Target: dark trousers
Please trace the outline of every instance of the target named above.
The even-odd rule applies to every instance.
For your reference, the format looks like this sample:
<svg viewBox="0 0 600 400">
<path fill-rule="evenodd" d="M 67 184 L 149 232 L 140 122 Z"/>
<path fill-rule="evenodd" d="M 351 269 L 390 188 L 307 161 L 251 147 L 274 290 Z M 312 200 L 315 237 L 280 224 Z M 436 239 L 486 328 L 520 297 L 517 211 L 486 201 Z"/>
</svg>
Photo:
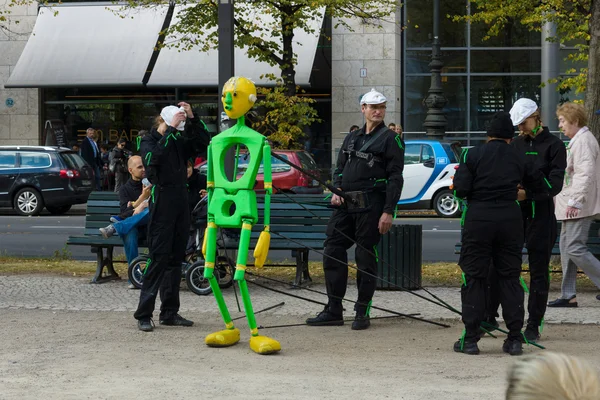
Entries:
<svg viewBox="0 0 600 400">
<path fill-rule="evenodd" d="M 375 291 L 376 286 L 377 264 L 375 254 L 380 238 L 378 227 L 379 220 L 382 214 L 386 195 L 382 193 L 370 193 L 371 210 L 359 213 L 350 213 L 344 209 L 335 210 L 329 222 L 326 231 L 327 237 L 325 244 L 323 264 L 330 311 L 336 314 L 342 314 L 342 299 L 346 293 L 348 274 L 347 250 L 356 242 L 355 258 L 358 268 L 357 276 L 358 298 L 355 310 L 364 315 Z"/>
<path fill-rule="evenodd" d="M 462 318 L 466 331 L 465 341 L 478 341 L 479 328 L 484 316 L 488 302 L 487 282 L 490 264 L 493 264 L 497 273 L 497 284 L 504 317 L 509 333 L 509 339 L 519 339 L 524 319 L 524 294 L 519 282 L 521 267 L 521 254 L 523 239 L 522 221 L 519 208 L 515 202 L 482 202 L 469 205 L 465 220 L 459 264 L 465 275 L 466 284 L 461 287 L 462 311 Z"/>
<path fill-rule="evenodd" d="M 150 220 L 148 224 L 148 243 L 150 255 L 150 261 L 145 273 L 138 306 L 134 316 L 138 320 L 152 317 L 155 306 L 156 298 L 160 290 L 161 304 L 160 320 L 170 319 L 178 313 L 180 305 L 179 298 L 179 291 L 181 280 L 181 265 L 185 257 L 185 251 L 189 233 L 190 219 L 186 188 L 162 188 L 156 187 L 154 195 L 154 202 L 150 202 Z"/>
<path fill-rule="evenodd" d="M 545 313 L 548 300 L 549 286 L 549 269 L 551 254 L 557 235 L 557 223 L 555 218 L 553 201 L 551 199 L 544 201 L 527 201 L 521 203 L 523 226 L 525 233 L 525 245 L 528 251 L 530 275 L 530 291 L 528 305 L 528 325 L 536 328 L 540 325 Z M 492 266 L 489 281 L 490 297 L 487 314 L 491 317 L 496 316 L 500 301 L 498 297 L 498 288 L 494 283 L 496 274 Z"/>
</svg>

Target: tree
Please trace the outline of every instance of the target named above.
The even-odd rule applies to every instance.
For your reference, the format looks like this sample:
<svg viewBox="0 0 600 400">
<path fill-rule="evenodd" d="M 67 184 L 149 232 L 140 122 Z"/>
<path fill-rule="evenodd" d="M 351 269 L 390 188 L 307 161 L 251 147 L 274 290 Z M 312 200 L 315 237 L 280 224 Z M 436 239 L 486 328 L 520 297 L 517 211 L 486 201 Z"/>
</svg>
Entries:
<svg viewBox="0 0 600 400">
<path fill-rule="evenodd" d="M 585 104 L 590 120 L 588 126 L 600 142 L 600 115 L 595 114 L 600 108 L 600 0 L 470 0 L 473 5 L 471 16 L 455 16 L 454 20 L 466 20 L 485 23 L 489 28 L 487 33 L 491 36 L 498 35 L 508 23 L 519 22 L 531 30 L 540 31 L 546 22 L 554 22 L 557 27 L 557 36 L 550 39 L 561 43 L 576 42 L 578 53 L 568 56 L 573 61 L 587 61 L 587 66 L 576 72 L 574 68 L 566 72 L 573 73 L 578 72 L 578 76 L 563 78 L 557 76 L 554 80 L 559 83 L 558 90 L 565 90 L 574 88 L 577 93 L 585 92 Z"/>
<path fill-rule="evenodd" d="M 294 41 L 294 30 L 301 30 L 313 35 L 320 32 L 321 27 L 315 27 L 314 21 L 318 19 L 325 8 L 327 17 L 337 18 L 337 25 L 352 30 L 346 19 L 356 17 L 376 25 L 387 19 L 393 20 L 396 8 L 400 6 L 399 1 L 391 0 L 255 0 L 253 1 L 236 1 L 234 16 L 235 37 L 234 42 L 236 47 L 245 47 L 249 56 L 257 60 L 279 68 L 281 72 L 280 78 L 273 75 L 267 76 L 276 84 L 275 88 L 263 88 L 259 92 L 266 97 L 257 104 L 269 110 L 263 119 L 253 124 L 255 129 L 272 127 L 275 142 L 284 147 L 293 147 L 303 133 L 303 128 L 318 120 L 310 98 L 297 96 L 298 88 L 295 81 L 297 58 L 293 47 L 303 44 Z M 218 48 L 218 0 L 201 0 L 196 3 L 191 3 L 185 0 L 171 0 L 171 4 L 186 6 L 180 13 L 178 22 L 168 28 L 166 35 L 179 38 L 176 42 L 167 42 L 166 46 L 173 46 L 183 50 L 199 49 L 205 51 Z M 129 1 L 128 7 L 153 7 L 165 3 L 155 0 Z"/>
</svg>

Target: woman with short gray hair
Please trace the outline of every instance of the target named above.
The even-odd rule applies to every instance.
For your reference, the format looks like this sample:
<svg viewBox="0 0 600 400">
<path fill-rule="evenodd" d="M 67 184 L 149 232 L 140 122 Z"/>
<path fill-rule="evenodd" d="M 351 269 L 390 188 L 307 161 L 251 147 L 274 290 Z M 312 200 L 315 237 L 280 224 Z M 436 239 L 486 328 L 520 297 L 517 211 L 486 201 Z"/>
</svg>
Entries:
<svg viewBox="0 0 600 400">
<path fill-rule="evenodd" d="M 597 140 L 587 126 L 587 115 L 583 106 L 579 104 L 569 102 L 559 106 L 556 113 L 559 120 L 559 127 L 570 140 L 567 149 L 567 164 L 562 191 L 555 197 L 556 203 L 555 213 L 557 220 L 562 221 L 560 240 L 560 250 L 563 275 L 561 291 L 561 297 L 548 303 L 548 307 L 577 307 L 576 292 L 576 285 L 577 267 L 581 268 L 595 285 L 600 287 L 600 261 L 593 256 L 587 247 L 588 232 L 595 215 L 600 213 L 600 147 Z"/>
</svg>

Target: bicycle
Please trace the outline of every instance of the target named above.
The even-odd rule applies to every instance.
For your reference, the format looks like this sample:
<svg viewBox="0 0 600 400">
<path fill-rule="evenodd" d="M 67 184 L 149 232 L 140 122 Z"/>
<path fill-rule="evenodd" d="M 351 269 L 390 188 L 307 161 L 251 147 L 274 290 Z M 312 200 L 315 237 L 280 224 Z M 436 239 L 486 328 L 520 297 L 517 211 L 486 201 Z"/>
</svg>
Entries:
<svg viewBox="0 0 600 400">
<path fill-rule="evenodd" d="M 182 278 L 186 283 L 189 290 L 198 295 L 208 295 L 212 293 L 208 280 L 204 278 L 204 259 L 202 253 L 202 246 L 205 228 L 207 224 L 206 215 L 206 208 L 207 198 L 206 196 L 199 201 L 191 212 L 192 218 L 190 243 L 186 252 L 185 261 L 181 264 L 182 272 Z M 233 286 L 233 277 L 235 269 L 235 264 L 228 256 L 219 254 L 217 260 L 215 267 L 215 274 L 222 289 Z M 149 256 L 148 254 L 143 254 L 135 258 L 128 267 L 128 276 L 130 281 L 136 288 L 141 289 L 143 282 L 144 273 L 147 267 Z M 221 241 L 226 242 L 225 235 L 221 234 Z"/>
</svg>

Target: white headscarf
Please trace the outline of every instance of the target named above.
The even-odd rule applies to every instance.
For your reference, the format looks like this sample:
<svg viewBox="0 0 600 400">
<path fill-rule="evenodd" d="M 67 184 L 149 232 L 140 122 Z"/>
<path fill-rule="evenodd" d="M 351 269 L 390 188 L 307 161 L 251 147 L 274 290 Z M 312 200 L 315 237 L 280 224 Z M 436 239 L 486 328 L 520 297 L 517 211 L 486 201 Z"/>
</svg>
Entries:
<svg viewBox="0 0 600 400">
<path fill-rule="evenodd" d="M 181 112 L 186 113 L 185 109 L 182 107 L 171 106 L 167 106 L 162 109 L 160 115 L 165 122 L 170 126 L 174 116 L 176 113 Z M 183 121 L 175 128 L 179 131 L 184 131 L 185 121 Z"/>
</svg>

